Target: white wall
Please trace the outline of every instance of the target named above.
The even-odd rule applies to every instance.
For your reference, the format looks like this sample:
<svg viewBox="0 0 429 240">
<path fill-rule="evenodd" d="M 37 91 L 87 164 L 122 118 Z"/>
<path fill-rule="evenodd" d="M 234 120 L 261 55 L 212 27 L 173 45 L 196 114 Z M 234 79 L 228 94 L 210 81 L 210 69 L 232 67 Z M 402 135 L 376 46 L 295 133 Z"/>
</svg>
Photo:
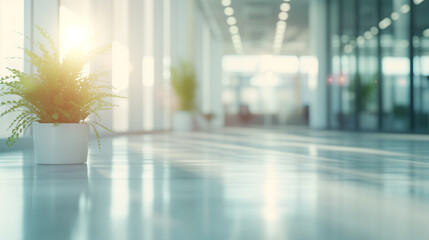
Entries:
<svg viewBox="0 0 429 240">
<path fill-rule="evenodd" d="M 11 74 L 6 68 L 7 67 L 23 70 L 24 61 L 17 59 L 11 59 L 11 57 L 23 57 L 23 52 L 19 48 L 24 46 L 24 40 L 21 35 L 24 31 L 24 8 L 23 10 L 24 0 L 0 0 L 0 78 Z M 10 114 L 0 119 L 0 150 L 3 149 L 6 145 L 2 138 L 10 137 L 11 131 L 6 129 L 18 114 Z M 0 102 L 13 99 L 10 97 L 2 97 Z M 4 112 L 7 108 L 3 106 L 0 106 L 0 112 Z"/>
<path fill-rule="evenodd" d="M 224 120 L 224 116 L 221 96 L 222 94 L 222 73 L 223 39 L 216 22 L 214 18 L 209 10 L 206 2 L 200 0 L 196 5 L 195 17 L 194 21 L 195 25 L 195 50 L 194 54 L 195 58 L 195 64 L 198 81 L 198 92 L 197 97 L 198 109 L 201 113 L 206 114 L 210 113 L 215 115 L 215 117 L 211 124 L 215 127 L 223 126 Z"/>
<path fill-rule="evenodd" d="M 65 40 L 62 31 L 74 23 L 87 26 L 95 37 L 94 46 L 112 42 L 112 52 L 104 56 L 90 66 L 91 70 L 103 68 L 113 72 L 109 79 L 117 89 L 113 92 L 129 97 L 124 100 L 114 100 L 121 107 L 102 113 L 104 124 L 120 132 L 169 129 L 171 117 L 171 94 L 169 70 L 171 64 L 177 64 L 180 60 L 191 61 L 195 65 L 198 83 L 197 104 L 201 113 L 212 113 L 216 115 L 215 126 L 223 126 L 223 111 L 221 99 L 221 78 L 222 38 L 215 26 L 215 21 L 204 6 L 205 2 L 201 0 L 62 0 L 58 1 L 46 0 L 1 0 L 0 5 L 2 19 L 0 29 L 1 39 L 0 43 L 1 57 L 11 57 L 6 54 L 15 55 L 3 49 L 15 47 L 9 43 L 23 44 L 23 36 L 5 43 L 3 36 L 10 34 L 7 26 L 22 32 L 34 40 L 42 40 L 34 25 L 42 26 L 59 43 Z M 23 67 L 28 74 L 33 71 L 31 65 L 27 64 Z M 9 134 L 0 128 L 0 137 L 5 137 Z M 14 12 L 12 5 L 21 6 L 21 10 Z M 2 75 L 6 63 L 1 58 Z M 33 48 L 28 40 L 24 47 Z M 11 21 L 2 21 L 6 18 Z M 4 3 L 8 8 L 2 7 Z M 18 18 L 12 21 L 13 17 Z"/>
</svg>

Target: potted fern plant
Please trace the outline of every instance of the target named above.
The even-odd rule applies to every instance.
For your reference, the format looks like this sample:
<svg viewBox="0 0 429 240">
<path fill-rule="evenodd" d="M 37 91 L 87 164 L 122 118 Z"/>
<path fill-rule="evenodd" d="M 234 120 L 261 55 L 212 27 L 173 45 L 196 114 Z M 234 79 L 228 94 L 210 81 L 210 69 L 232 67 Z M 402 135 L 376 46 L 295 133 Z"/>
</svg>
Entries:
<svg viewBox="0 0 429 240">
<path fill-rule="evenodd" d="M 172 114 L 172 129 L 176 131 L 188 131 L 192 130 L 193 126 L 193 111 L 195 108 L 195 91 L 197 86 L 195 76 L 195 72 L 193 67 L 191 63 L 185 62 L 181 62 L 176 66 L 171 67 L 171 85 L 175 94 L 177 102 L 177 107 L 176 111 Z"/>
<path fill-rule="evenodd" d="M 8 128 L 12 129 L 12 133 L 7 142 L 9 146 L 13 145 L 18 139 L 29 127 L 33 125 L 33 138 L 36 164 L 73 164 L 86 162 L 88 151 L 90 127 L 92 127 L 97 137 L 99 148 L 101 144 L 96 126 L 109 130 L 101 124 L 98 112 L 102 110 L 110 110 L 114 105 L 107 99 L 120 96 L 111 94 L 112 85 L 101 80 L 109 74 L 104 71 L 98 71 L 88 74 L 84 74 L 83 69 L 86 64 L 90 62 L 97 56 L 110 50 L 110 45 L 102 46 L 86 52 L 83 47 L 72 49 L 61 59 L 55 42 L 42 28 L 36 27 L 48 44 L 44 45 L 38 41 L 32 43 L 40 50 L 40 54 L 28 49 L 23 49 L 27 60 L 32 64 L 36 71 L 31 75 L 15 69 L 7 68 L 12 74 L 0 79 L 0 96 L 11 96 L 14 100 L 0 102 L 7 110 L 1 113 L 0 117 L 13 113 L 18 113 L 15 119 Z M 94 120 L 89 120 L 90 115 L 94 115 Z"/>
</svg>

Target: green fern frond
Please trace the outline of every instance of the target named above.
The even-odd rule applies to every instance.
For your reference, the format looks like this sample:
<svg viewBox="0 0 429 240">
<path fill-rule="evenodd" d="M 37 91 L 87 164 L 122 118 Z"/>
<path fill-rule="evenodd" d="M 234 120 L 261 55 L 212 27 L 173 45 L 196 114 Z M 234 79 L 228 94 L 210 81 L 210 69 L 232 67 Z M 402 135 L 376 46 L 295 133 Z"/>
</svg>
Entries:
<svg viewBox="0 0 429 240">
<path fill-rule="evenodd" d="M 100 151 L 101 149 L 101 145 L 100 136 L 98 131 L 95 125 L 96 124 L 94 124 L 91 122 L 85 122 L 90 125 L 96 135 L 98 147 Z"/>
</svg>

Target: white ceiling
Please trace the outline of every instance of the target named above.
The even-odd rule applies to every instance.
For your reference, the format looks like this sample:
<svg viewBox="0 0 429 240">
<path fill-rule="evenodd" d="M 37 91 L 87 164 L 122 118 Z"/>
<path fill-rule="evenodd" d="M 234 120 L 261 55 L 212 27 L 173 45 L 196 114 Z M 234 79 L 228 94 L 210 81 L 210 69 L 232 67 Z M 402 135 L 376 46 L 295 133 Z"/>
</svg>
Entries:
<svg viewBox="0 0 429 240">
<path fill-rule="evenodd" d="M 242 42 L 244 54 L 272 54 L 276 25 L 280 11 L 280 4 L 284 2 L 283 0 L 231 0 L 231 6 L 234 10 L 234 16 L 237 20 L 237 24 Z M 308 54 L 309 50 L 308 25 L 308 0 L 290 0 L 291 8 L 289 14 L 289 18 L 286 20 L 287 26 L 284 38 L 283 48 L 280 54 L 291 55 L 303 55 Z M 221 0 L 207 0 L 223 36 L 225 43 L 225 54 L 236 54 L 233 46 L 229 30 L 229 26 L 226 22 L 227 17 L 224 13 L 224 7 L 221 3 Z"/>
</svg>

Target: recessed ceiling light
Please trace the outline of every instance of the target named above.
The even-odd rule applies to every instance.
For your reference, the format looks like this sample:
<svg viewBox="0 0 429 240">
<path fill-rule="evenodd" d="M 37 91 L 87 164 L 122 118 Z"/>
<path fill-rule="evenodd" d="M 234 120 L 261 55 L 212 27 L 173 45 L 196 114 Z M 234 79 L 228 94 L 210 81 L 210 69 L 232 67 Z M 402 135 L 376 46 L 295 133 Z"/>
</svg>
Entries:
<svg viewBox="0 0 429 240">
<path fill-rule="evenodd" d="M 366 31 L 364 34 L 364 37 L 367 39 L 371 39 L 373 36 L 371 32 L 370 31 Z"/>
<path fill-rule="evenodd" d="M 275 35 L 276 38 L 283 38 L 284 34 L 285 36 L 285 31 L 277 31 Z"/>
<path fill-rule="evenodd" d="M 231 26 L 229 29 L 230 33 L 232 34 L 236 34 L 240 31 L 239 30 L 237 26 Z"/>
<path fill-rule="evenodd" d="M 288 17 L 288 13 L 284 12 L 280 12 L 278 16 L 280 20 L 286 20 Z"/>
<path fill-rule="evenodd" d="M 378 34 L 378 28 L 376 27 L 372 27 L 370 30 L 370 32 L 374 35 Z"/>
<path fill-rule="evenodd" d="M 391 25 L 391 21 L 390 18 L 385 18 L 379 22 L 379 27 L 380 29 L 384 29 Z"/>
<path fill-rule="evenodd" d="M 282 3 L 280 6 L 280 10 L 285 12 L 290 10 L 291 7 L 289 3 Z"/>
<path fill-rule="evenodd" d="M 410 5 L 406 4 L 402 5 L 400 9 L 403 14 L 404 12 L 404 14 L 409 12 L 410 10 Z"/>
<path fill-rule="evenodd" d="M 400 16 L 399 13 L 395 12 L 392 12 L 391 17 L 391 19 L 395 21 L 399 19 Z"/>
<path fill-rule="evenodd" d="M 286 22 L 284 21 L 278 21 L 277 23 L 277 27 L 285 27 L 286 26 Z"/>
<path fill-rule="evenodd" d="M 232 7 L 226 7 L 224 10 L 224 14 L 228 16 L 230 16 L 234 14 L 234 11 Z"/>
<path fill-rule="evenodd" d="M 349 44 L 348 44 L 344 46 L 344 49 L 346 53 L 351 53 L 353 49 L 353 47 Z"/>
<path fill-rule="evenodd" d="M 237 42 L 241 41 L 241 39 L 239 35 L 233 35 L 232 38 L 233 42 Z"/>
<path fill-rule="evenodd" d="M 277 31 L 284 31 L 286 29 L 286 25 L 285 24 L 283 25 L 277 25 L 276 30 Z"/>
<path fill-rule="evenodd" d="M 365 41 L 364 37 L 360 36 L 357 38 L 357 42 L 359 45 L 363 45 L 365 42 Z"/>
<path fill-rule="evenodd" d="M 425 29 L 423 32 L 423 36 L 425 37 L 429 37 L 429 28 Z"/>
<path fill-rule="evenodd" d="M 280 27 L 282 28 L 276 28 L 276 33 L 284 33 L 286 29 L 285 27 Z"/>
<path fill-rule="evenodd" d="M 222 0 L 222 2 L 221 2 L 223 6 L 227 7 L 228 6 L 231 4 L 231 0 Z"/>
<path fill-rule="evenodd" d="M 425 0 L 414 0 L 414 4 L 418 5 L 424 1 Z"/>
<path fill-rule="evenodd" d="M 276 25 L 276 30 L 273 45 L 273 51 L 275 54 L 279 54 L 282 49 L 287 24 L 286 21 L 287 20 L 289 16 L 288 11 L 292 10 L 291 9 L 290 1 L 291 0 L 284 0 L 284 2 L 280 5 L 280 9 L 281 11 L 278 15 L 279 20 Z"/>
<path fill-rule="evenodd" d="M 236 18 L 231 16 L 227 18 L 227 23 L 230 25 L 235 25 L 236 23 Z"/>
</svg>

